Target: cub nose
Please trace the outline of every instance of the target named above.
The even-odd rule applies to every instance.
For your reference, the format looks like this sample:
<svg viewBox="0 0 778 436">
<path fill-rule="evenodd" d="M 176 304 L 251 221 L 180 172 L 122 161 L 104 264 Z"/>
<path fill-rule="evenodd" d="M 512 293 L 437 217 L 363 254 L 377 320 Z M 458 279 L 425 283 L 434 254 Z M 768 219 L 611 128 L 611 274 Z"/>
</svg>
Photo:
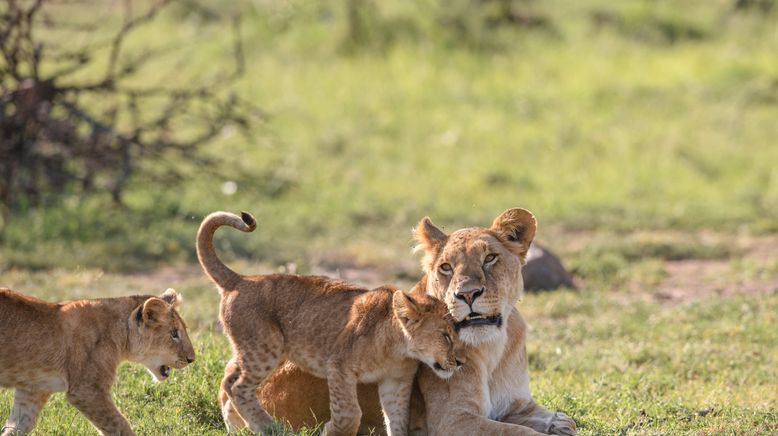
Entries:
<svg viewBox="0 0 778 436">
<path fill-rule="evenodd" d="M 186 359 L 187 363 L 191 363 L 190 364 L 194 362 L 195 361 L 195 357 L 193 356 L 191 357 L 187 357 Z"/>
<path fill-rule="evenodd" d="M 484 287 L 480 287 L 482 288 L 467 290 L 469 291 L 458 291 L 455 295 L 455 297 L 464 301 L 469 305 L 467 306 L 472 306 L 473 302 L 480 296 L 484 293 Z"/>
</svg>

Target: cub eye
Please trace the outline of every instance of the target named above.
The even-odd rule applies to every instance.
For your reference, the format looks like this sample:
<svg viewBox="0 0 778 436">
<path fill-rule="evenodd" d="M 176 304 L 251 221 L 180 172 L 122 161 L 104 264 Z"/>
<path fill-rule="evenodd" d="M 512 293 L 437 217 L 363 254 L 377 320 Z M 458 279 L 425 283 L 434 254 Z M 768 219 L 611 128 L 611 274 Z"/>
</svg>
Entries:
<svg viewBox="0 0 778 436">
<path fill-rule="evenodd" d="M 486 256 L 484 260 L 484 265 L 486 265 L 492 263 L 496 260 L 497 256 L 496 254 L 490 254 Z"/>
<path fill-rule="evenodd" d="M 443 334 L 444 337 L 448 344 L 450 345 L 452 344 L 452 340 L 450 336 L 447 334 Z"/>
<path fill-rule="evenodd" d="M 178 330 L 173 330 L 171 334 L 171 336 L 175 339 L 179 339 L 179 334 Z"/>
<path fill-rule="evenodd" d="M 451 273 L 452 269 L 451 265 L 447 263 L 444 263 L 439 266 L 439 269 L 443 274 L 448 275 Z"/>
</svg>

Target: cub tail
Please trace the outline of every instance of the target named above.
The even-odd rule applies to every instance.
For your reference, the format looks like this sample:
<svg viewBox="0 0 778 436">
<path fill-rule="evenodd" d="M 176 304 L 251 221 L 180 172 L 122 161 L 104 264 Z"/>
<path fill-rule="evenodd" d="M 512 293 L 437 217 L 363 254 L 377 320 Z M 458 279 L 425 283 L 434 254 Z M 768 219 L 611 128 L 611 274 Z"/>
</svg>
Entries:
<svg viewBox="0 0 778 436">
<path fill-rule="evenodd" d="M 243 277 L 229 268 L 217 257 L 213 243 L 213 237 L 216 230 L 223 225 L 227 225 L 244 232 L 253 232 L 256 227 L 256 220 L 252 215 L 242 211 L 240 216 L 230 213 L 221 211 L 212 213 L 203 220 L 197 233 L 196 246 L 198 259 L 206 274 L 223 290 L 231 290 Z"/>
</svg>

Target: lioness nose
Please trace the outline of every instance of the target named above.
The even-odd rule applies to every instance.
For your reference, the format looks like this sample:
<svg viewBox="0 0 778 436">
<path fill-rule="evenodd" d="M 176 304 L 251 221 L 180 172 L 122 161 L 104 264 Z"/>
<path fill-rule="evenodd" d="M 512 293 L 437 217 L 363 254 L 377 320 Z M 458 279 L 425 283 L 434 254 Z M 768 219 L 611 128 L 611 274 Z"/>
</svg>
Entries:
<svg viewBox="0 0 778 436">
<path fill-rule="evenodd" d="M 186 359 L 188 363 L 191 363 L 195 361 L 195 359 L 192 355 L 192 357 L 187 357 Z"/>
<path fill-rule="evenodd" d="M 469 291 L 458 291 L 455 295 L 455 297 L 464 301 L 469 305 L 467 306 L 472 306 L 473 303 L 478 297 L 482 295 L 484 291 L 484 287 L 480 287 L 482 288 L 467 290 Z"/>
</svg>

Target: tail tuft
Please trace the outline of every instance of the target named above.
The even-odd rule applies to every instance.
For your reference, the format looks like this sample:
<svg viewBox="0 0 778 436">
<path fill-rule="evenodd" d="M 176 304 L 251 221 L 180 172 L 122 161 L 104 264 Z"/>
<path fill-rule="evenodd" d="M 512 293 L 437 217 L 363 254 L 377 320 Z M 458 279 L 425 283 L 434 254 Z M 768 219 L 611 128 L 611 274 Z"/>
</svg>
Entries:
<svg viewBox="0 0 778 436">
<path fill-rule="evenodd" d="M 249 231 L 253 231 L 256 227 L 256 221 L 254 217 L 249 213 L 244 211 L 241 211 L 241 218 L 244 223 L 249 227 Z"/>
</svg>

